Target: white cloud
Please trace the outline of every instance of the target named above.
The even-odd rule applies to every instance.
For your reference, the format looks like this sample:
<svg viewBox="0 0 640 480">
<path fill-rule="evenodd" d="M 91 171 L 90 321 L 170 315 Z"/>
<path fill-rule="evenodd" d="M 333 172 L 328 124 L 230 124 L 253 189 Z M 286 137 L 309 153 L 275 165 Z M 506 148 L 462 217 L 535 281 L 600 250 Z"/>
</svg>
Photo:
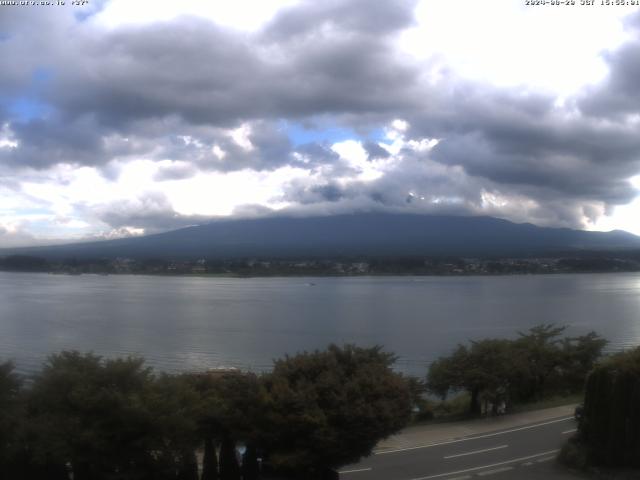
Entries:
<svg viewBox="0 0 640 480">
<path fill-rule="evenodd" d="M 605 76 L 607 69 L 601 57 L 604 50 L 616 47 L 630 37 L 623 27 L 622 18 L 634 11 L 636 7 L 616 6 L 525 6 L 524 1 L 496 0 L 485 2 L 470 0 L 445 1 L 441 0 L 422 0 L 416 10 L 417 26 L 403 33 L 400 44 L 404 51 L 424 61 L 428 60 L 432 75 L 440 75 L 450 69 L 465 78 L 484 81 L 497 86 L 525 86 L 529 88 L 542 88 L 564 96 L 572 93 L 585 85 L 597 82 Z"/>
<path fill-rule="evenodd" d="M 15 148 L 18 146 L 18 142 L 14 140 L 12 132 L 8 123 L 5 123 L 0 130 L 0 148 Z"/>
<path fill-rule="evenodd" d="M 640 197 L 629 204 L 615 207 L 610 215 L 604 215 L 599 217 L 597 221 L 588 225 L 589 229 L 594 230 L 607 231 L 621 229 L 635 234 L 640 236 L 640 223 L 638 219 L 640 218 Z"/>
<path fill-rule="evenodd" d="M 607 215 L 602 215 L 594 222 L 589 222 L 588 227 L 592 230 L 601 230 L 606 231 L 618 229 L 622 229 L 640 236 L 640 195 L 634 201 L 626 205 L 622 205 L 614 207 L 612 212 Z M 640 194 L 640 174 L 629 179 L 630 183 L 637 189 Z"/>
<path fill-rule="evenodd" d="M 272 209 L 285 208 L 289 203 L 280 200 L 284 186 L 294 178 L 307 176 L 308 171 L 287 166 L 271 172 L 257 172 L 249 169 L 229 173 L 209 172 L 200 172 L 187 179 L 164 180 L 160 185 L 154 179 L 155 175 L 167 162 L 155 162 L 140 160 L 121 165 L 117 181 L 108 180 L 94 167 L 73 168 L 60 165 L 47 174 L 42 174 L 22 183 L 22 191 L 31 201 L 33 205 L 41 208 L 46 204 L 46 212 L 36 215 L 27 213 L 25 202 L 17 200 L 11 204 L 3 203 L 6 209 L 0 210 L 0 220 L 4 219 L 6 225 L 13 225 L 20 219 L 39 222 L 39 231 L 46 230 L 49 236 L 66 236 L 72 231 L 74 235 L 101 236 L 109 233 L 106 225 L 99 222 L 93 214 L 116 202 L 124 202 L 136 198 L 143 192 L 161 191 L 170 208 L 180 215 L 209 217 L 232 214 L 238 207 L 249 204 L 262 205 Z M 15 195 L 7 197 L 15 199 Z"/>
<path fill-rule="evenodd" d="M 274 199 L 280 195 L 283 187 L 294 178 L 305 175 L 305 171 L 289 167 L 284 167 L 268 173 L 243 170 L 226 174 L 215 172 L 200 173 L 187 181 L 166 181 L 163 190 L 176 212 L 185 215 L 199 215 L 210 216 L 229 215 L 240 206 L 250 204 L 258 204 L 274 209 L 284 208 L 287 204 Z"/>
<path fill-rule="evenodd" d="M 246 151 L 249 152 L 254 150 L 254 147 L 250 140 L 251 130 L 251 126 L 246 123 L 235 129 L 229 131 L 228 134 L 236 143 Z"/>
</svg>

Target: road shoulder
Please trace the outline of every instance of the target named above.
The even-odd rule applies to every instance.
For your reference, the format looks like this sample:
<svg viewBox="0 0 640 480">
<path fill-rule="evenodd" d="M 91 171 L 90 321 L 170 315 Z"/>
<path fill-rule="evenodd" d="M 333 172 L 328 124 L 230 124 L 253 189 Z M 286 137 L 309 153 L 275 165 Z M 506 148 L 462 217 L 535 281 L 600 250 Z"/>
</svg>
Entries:
<svg viewBox="0 0 640 480">
<path fill-rule="evenodd" d="M 568 405 L 521 413 L 510 414 L 502 416 L 447 423 L 418 425 L 409 427 L 379 443 L 373 453 L 381 453 L 418 447 L 496 431 L 517 428 L 532 424 L 542 423 L 572 416 L 576 405 Z"/>
</svg>

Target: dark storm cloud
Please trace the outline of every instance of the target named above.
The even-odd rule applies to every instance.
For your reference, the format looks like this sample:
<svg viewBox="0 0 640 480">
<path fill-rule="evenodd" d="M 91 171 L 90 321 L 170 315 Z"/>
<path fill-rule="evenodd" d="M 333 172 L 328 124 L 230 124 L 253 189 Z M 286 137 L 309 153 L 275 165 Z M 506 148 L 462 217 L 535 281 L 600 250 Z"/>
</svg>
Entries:
<svg viewBox="0 0 640 480">
<path fill-rule="evenodd" d="M 480 192 L 482 188 L 482 182 L 472 179 L 460 171 L 455 171 L 450 167 L 443 167 L 428 159 L 424 153 L 407 150 L 400 161 L 384 175 L 375 180 L 338 182 L 332 180 L 334 173 L 328 172 L 311 181 L 293 181 L 285 191 L 282 200 L 296 204 L 311 205 L 317 204 L 334 213 L 356 207 L 390 210 L 407 208 L 407 197 L 410 193 L 415 196 L 415 204 L 410 206 L 413 210 L 425 212 L 441 211 L 470 213 L 480 202 Z"/>
<path fill-rule="evenodd" d="M 294 166 L 311 170 L 315 170 L 322 167 L 329 167 L 334 175 L 353 173 L 353 171 L 328 144 L 319 142 L 312 142 L 296 146 L 294 154 L 295 161 L 291 164 Z"/>
<path fill-rule="evenodd" d="M 232 171 L 246 169 L 261 170 L 272 170 L 284 165 L 291 163 L 292 148 L 288 137 L 273 124 L 262 122 L 254 122 L 246 129 L 246 138 L 239 143 L 234 139 L 229 131 L 214 128 L 206 129 L 193 129 L 187 124 L 181 124 L 177 131 L 181 133 L 162 137 L 159 142 L 153 146 L 154 154 L 151 158 L 186 161 L 196 170 L 209 171 Z"/>
<path fill-rule="evenodd" d="M 343 197 L 343 193 L 341 188 L 336 184 L 327 184 L 320 186 L 316 187 L 315 186 L 313 190 L 321 196 L 324 200 L 334 202 L 339 200 Z"/>
<path fill-rule="evenodd" d="M 144 27 L 128 27 L 90 38 L 83 49 L 82 64 L 71 70 L 62 81 L 69 86 L 82 85 L 79 89 L 70 88 L 63 91 L 59 101 L 68 112 L 97 112 L 104 124 L 119 127 L 136 119 L 156 118 L 174 114 L 192 123 L 234 126 L 240 118 L 252 118 L 268 107 L 269 99 L 262 95 L 261 82 L 270 83 L 272 74 L 258 56 L 252 46 L 237 34 L 227 31 L 207 21 L 190 18 L 180 18 L 173 21 Z M 83 75 L 81 69 L 92 73 Z"/>
<path fill-rule="evenodd" d="M 444 164 L 460 166 L 470 175 L 485 178 L 503 186 L 523 188 L 536 199 L 544 199 L 551 191 L 569 198 L 597 200 L 609 204 L 623 204 L 629 202 L 637 193 L 627 180 L 640 171 L 640 139 L 635 128 L 622 124 L 608 124 L 556 106 L 553 98 L 500 90 L 490 86 L 470 85 L 453 89 L 419 115 L 412 118 L 410 135 L 418 138 L 425 137 L 442 139 L 433 150 L 431 157 Z"/>
<path fill-rule="evenodd" d="M 373 5 L 369 2 L 340 0 L 320 4 L 308 1 L 289 9 L 280 15 L 259 34 L 247 36 L 222 28 L 208 21 L 184 18 L 144 27 L 127 27 L 102 35 L 89 35 L 80 50 L 81 60 L 60 74 L 61 87 L 56 100 L 65 111 L 78 113 L 95 112 L 105 125 L 119 126 L 138 118 L 154 118 L 175 114 L 192 123 L 233 127 L 243 120 L 315 115 L 324 112 L 339 113 L 343 112 L 391 110 L 411 103 L 410 91 L 420 72 L 414 65 L 403 64 L 387 39 L 382 35 L 410 25 L 413 18 L 412 9 L 415 2 L 382 0 Z M 318 15 L 335 27 L 331 32 L 319 33 Z M 296 24 L 295 31 L 290 31 L 292 17 Z"/>
<path fill-rule="evenodd" d="M 38 68 L 54 64 L 64 57 L 65 47 L 67 51 L 71 50 L 68 40 L 64 41 L 65 33 L 73 23 L 73 18 L 68 9 L 58 9 L 53 16 L 49 10 L 27 7 L 3 7 L 0 11 L 0 33 L 3 37 L 2 46 L 3 53 L 0 57 L 0 101 L 6 96 L 11 96 L 21 93 L 25 87 L 31 85 L 33 72 Z"/>
<path fill-rule="evenodd" d="M 382 147 L 377 143 L 368 141 L 363 144 L 363 148 L 366 150 L 367 156 L 369 160 L 378 159 L 382 159 L 390 157 L 390 153 Z"/>
<path fill-rule="evenodd" d="M 311 170 L 320 166 L 327 165 L 340 166 L 342 162 L 338 155 L 326 144 L 315 142 L 294 146 L 286 133 L 276 122 L 259 121 L 247 124 L 246 135 L 247 145 L 243 145 L 244 140 L 238 141 L 226 130 L 214 129 L 202 130 L 197 129 L 192 132 L 195 136 L 177 136 L 165 137 L 164 142 L 155 145 L 155 158 L 162 159 L 187 160 L 196 171 L 235 171 L 245 169 L 251 169 L 257 171 L 266 171 L 289 165 Z M 162 167 L 160 177 L 175 177 L 171 172 L 175 173 L 179 176 L 187 171 L 185 166 Z M 184 131 L 189 132 L 189 127 L 185 126 Z"/>
<path fill-rule="evenodd" d="M 297 182 L 293 182 L 287 189 L 285 193 L 284 199 L 295 203 L 304 204 L 313 204 L 327 202 L 336 202 L 354 196 L 354 192 L 349 192 L 343 187 L 334 182 L 328 181 L 329 182 L 317 185 L 303 185 Z"/>
<path fill-rule="evenodd" d="M 483 177 L 499 183 L 508 185 L 538 187 L 547 190 L 551 189 L 568 196 L 575 196 L 587 198 L 596 198 L 605 202 L 615 204 L 628 203 L 635 195 L 635 190 L 627 180 L 640 169 L 639 161 L 628 158 L 592 157 L 561 149 L 553 150 L 546 146 L 547 150 L 536 148 L 510 151 L 505 143 L 481 130 L 465 135 L 454 135 L 446 138 L 434 148 L 433 158 L 443 163 L 462 166 L 471 175 Z"/>
<path fill-rule="evenodd" d="M 93 118 L 80 117 L 70 120 L 68 124 L 63 121 L 48 121 L 40 119 L 35 119 L 25 122 L 16 122 L 11 125 L 13 137 L 18 143 L 18 148 L 0 149 L 0 163 L 17 167 L 25 167 L 42 168 L 61 163 L 77 163 L 87 165 L 99 165 L 109 160 L 104 147 L 102 135 Z"/>
<path fill-rule="evenodd" d="M 283 81 L 273 86 L 275 96 L 278 100 L 279 115 L 301 116 L 323 114 L 374 114 L 392 116 L 403 111 L 411 111 L 416 104 L 415 99 L 418 93 L 419 74 L 416 65 L 412 66 L 403 63 L 400 57 L 381 39 L 372 39 L 368 37 L 334 36 L 329 35 L 320 42 L 313 37 L 302 42 L 291 53 L 291 62 L 282 68 Z"/>
</svg>

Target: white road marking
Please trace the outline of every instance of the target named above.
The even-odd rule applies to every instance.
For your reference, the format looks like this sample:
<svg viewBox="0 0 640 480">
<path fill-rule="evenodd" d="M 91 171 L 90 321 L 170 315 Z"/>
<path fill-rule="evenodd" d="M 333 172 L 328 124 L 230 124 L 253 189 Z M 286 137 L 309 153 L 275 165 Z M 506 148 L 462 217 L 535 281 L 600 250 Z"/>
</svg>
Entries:
<svg viewBox="0 0 640 480">
<path fill-rule="evenodd" d="M 533 465 L 533 462 L 524 462 L 526 463 L 522 463 L 521 466 L 529 466 Z"/>
<path fill-rule="evenodd" d="M 530 459 L 543 456 L 557 453 L 559 449 L 547 451 L 532 455 L 524 457 L 517 458 L 505 461 L 482 466 L 469 468 L 462 470 L 427 476 L 414 478 L 411 480 L 426 480 L 465 473 L 509 464 L 519 462 Z"/>
<path fill-rule="evenodd" d="M 370 471 L 373 469 L 371 468 L 363 468 L 361 469 L 357 469 L 340 471 L 337 473 L 341 474 L 345 474 L 356 473 L 361 472 Z"/>
<path fill-rule="evenodd" d="M 476 475 L 480 476 L 484 476 L 499 473 L 506 471 L 512 470 L 514 468 L 510 466 L 507 467 L 504 467 L 487 471 L 480 472 Z"/>
<path fill-rule="evenodd" d="M 452 440 L 436 443 L 427 444 L 418 446 L 383 451 L 375 452 L 374 455 L 381 455 L 427 448 L 443 445 L 445 445 L 484 438 L 486 438 L 509 433 L 535 428 L 551 424 L 574 419 L 571 417 L 567 417 L 537 424 L 520 427 L 508 430 L 475 436 L 471 437 Z"/>
<path fill-rule="evenodd" d="M 569 429 L 571 430 L 567 430 L 560 433 L 563 434 L 563 435 L 573 433 L 577 431 L 577 429 Z"/>
<path fill-rule="evenodd" d="M 446 480 L 468 480 L 472 478 L 471 475 L 464 475 L 466 476 L 452 477 Z"/>
<path fill-rule="evenodd" d="M 541 463 L 553 460 L 555 459 L 555 456 L 549 456 L 551 457 L 547 457 L 536 460 L 537 463 Z"/>
<path fill-rule="evenodd" d="M 495 450 L 506 448 L 509 446 L 507 445 L 503 445 L 495 447 L 489 448 L 458 454 L 446 456 L 444 456 L 444 459 L 448 459 L 460 457 L 475 454 L 482 453 Z"/>
</svg>

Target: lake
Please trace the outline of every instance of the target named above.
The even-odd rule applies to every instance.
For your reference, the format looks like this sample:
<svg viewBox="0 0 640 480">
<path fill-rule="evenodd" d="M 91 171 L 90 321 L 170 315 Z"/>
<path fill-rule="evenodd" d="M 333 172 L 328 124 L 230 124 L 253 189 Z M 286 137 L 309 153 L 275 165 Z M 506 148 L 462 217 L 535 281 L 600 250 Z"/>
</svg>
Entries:
<svg viewBox="0 0 640 480">
<path fill-rule="evenodd" d="M 273 359 L 300 351 L 326 347 L 329 343 L 355 343 L 364 347 L 379 344 L 398 355 L 397 370 L 416 375 L 424 375 L 431 360 L 452 350 L 458 342 L 489 337 L 510 337 L 542 322 L 569 325 L 568 335 L 581 335 L 593 329 L 610 341 L 610 350 L 640 345 L 640 273 L 516 276 L 448 277 L 239 278 L 81 275 L 73 276 L 0 272 L 0 359 L 14 359 L 21 374 L 36 371 L 47 355 L 67 348 L 107 355 L 143 355 L 154 368 L 171 372 L 233 366 L 260 372 L 269 368 Z"/>
</svg>

